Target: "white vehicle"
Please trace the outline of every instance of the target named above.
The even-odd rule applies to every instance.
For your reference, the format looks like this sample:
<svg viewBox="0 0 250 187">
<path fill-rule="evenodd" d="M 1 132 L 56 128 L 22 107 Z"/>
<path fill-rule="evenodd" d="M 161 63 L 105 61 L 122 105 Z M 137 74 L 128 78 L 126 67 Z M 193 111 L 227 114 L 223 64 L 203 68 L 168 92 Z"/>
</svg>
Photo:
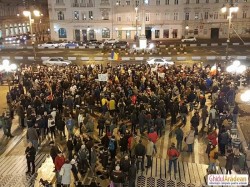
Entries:
<svg viewBox="0 0 250 187">
<path fill-rule="evenodd" d="M 59 47 L 59 44 L 54 42 L 47 42 L 43 44 L 38 45 L 40 46 L 38 47 L 49 48 L 55 48 Z"/>
<path fill-rule="evenodd" d="M 154 58 L 149 60 L 146 62 L 150 65 L 156 64 L 163 65 L 174 65 L 174 62 L 170 61 L 165 60 L 167 59 L 159 58 Z"/>
<path fill-rule="evenodd" d="M 108 39 L 103 42 L 106 44 L 114 44 L 120 41 L 117 39 Z"/>
<path fill-rule="evenodd" d="M 184 42 L 196 42 L 196 38 L 194 37 L 188 37 L 190 38 L 185 38 L 180 41 Z"/>
<path fill-rule="evenodd" d="M 42 63 L 43 65 L 54 66 L 52 65 L 65 66 L 70 65 L 72 62 L 69 60 L 65 60 L 62 58 L 50 58 L 48 59 L 43 61 Z"/>
<path fill-rule="evenodd" d="M 59 47 L 64 47 L 70 42 L 64 41 L 61 43 L 59 43 Z"/>
</svg>

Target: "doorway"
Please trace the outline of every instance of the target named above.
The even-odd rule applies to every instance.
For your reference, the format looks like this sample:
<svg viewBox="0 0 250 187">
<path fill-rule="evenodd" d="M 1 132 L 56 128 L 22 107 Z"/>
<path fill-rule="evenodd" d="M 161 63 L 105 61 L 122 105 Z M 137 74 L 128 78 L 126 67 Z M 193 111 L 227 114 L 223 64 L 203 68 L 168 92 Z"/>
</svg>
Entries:
<svg viewBox="0 0 250 187">
<path fill-rule="evenodd" d="M 82 34 L 83 42 L 86 42 L 87 40 L 87 30 L 82 30 Z"/>
<path fill-rule="evenodd" d="M 147 39 L 150 40 L 151 40 L 152 36 L 152 30 L 151 32 L 152 27 L 146 27 L 145 30 L 145 34 Z"/>
<path fill-rule="evenodd" d="M 219 37 L 219 28 L 211 28 L 211 39 L 218 39 Z"/>
<path fill-rule="evenodd" d="M 80 30 L 76 29 L 78 30 L 75 30 L 75 39 L 76 41 L 80 41 Z"/>
</svg>

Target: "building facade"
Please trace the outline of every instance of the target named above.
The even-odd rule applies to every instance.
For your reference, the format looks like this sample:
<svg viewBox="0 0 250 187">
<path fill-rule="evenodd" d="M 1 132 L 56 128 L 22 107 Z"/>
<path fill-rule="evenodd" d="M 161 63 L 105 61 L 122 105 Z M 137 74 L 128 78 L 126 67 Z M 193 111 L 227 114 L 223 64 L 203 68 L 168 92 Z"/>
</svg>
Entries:
<svg viewBox="0 0 250 187">
<path fill-rule="evenodd" d="M 239 7 L 238 12 L 232 14 L 232 31 L 231 36 L 235 35 L 235 31 L 240 37 L 250 37 L 250 0 L 48 0 L 49 15 L 50 19 L 51 40 L 71 40 L 82 41 L 94 39 L 101 40 L 109 38 L 118 38 L 122 40 L 134 40 L 137 32 L 140 36 L 142 19 L 145 19 L 145 28 L 146 38 L 154 40 L 180 38 L 191 36 L 199 38 L 226 38 L 228 31 L 228 12 L 222 14 L 221 9 L 224 5 L 229 7 L 232 2 Z"/>
<path fill-rule="evenodd" d="M 30 32 L 29 18 L 23 16 L 22 12 L 25 10 L 29 10 L 31 11 L 34 9 L 38 9 L 43 15 L 42 17 L 34 18 L 33 16 L 33 22 L 32 26 L 34 33 L 45 33 L 48 31 L 49 27 L 49 22 L 47 5 L 46 1 L 38 0 L 2 0 L 0 3 L 0 38 L 6 38 L 4 37 L 14 36 Z"/>
</svg>

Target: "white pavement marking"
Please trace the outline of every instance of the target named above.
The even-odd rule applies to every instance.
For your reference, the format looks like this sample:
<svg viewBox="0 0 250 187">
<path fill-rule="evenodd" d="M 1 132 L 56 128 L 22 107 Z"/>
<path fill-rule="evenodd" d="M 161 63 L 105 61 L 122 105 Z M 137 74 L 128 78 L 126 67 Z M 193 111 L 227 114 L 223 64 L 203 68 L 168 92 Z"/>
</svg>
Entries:
<svg viewBox="0 0 250 187">
<path fill-rule="evenodd" d="M 163 138 L 164 144 L 162 150 L 163 150 L 162 157 L 163 159 L 167 159 L 167 151 L 169 140 L 169 132 L 170 134 L 169 128 L 169 124 L 166 128 L 166 130 Z"/>
<path fill-rule="evenodd" d="M 199 146 L 198 135 L 195 139 L 194 144 L 194 159 L 195 163 L 199 163 Z"/>
</svg>

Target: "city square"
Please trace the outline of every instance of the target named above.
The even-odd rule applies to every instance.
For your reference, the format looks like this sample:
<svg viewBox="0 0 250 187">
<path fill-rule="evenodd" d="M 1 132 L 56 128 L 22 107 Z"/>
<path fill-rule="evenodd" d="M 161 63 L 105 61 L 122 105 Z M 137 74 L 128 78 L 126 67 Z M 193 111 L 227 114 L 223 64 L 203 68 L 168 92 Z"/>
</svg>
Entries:
<svg viewBox="0 0 250 187">
<path fill-rule="evenodd" d="M 218 184 L 211 185 L 211 173 L 229 177 L 240 176 L 248 178 L 250 161 L 250 132 L 248 127 L 250 94 L 249 89 L 250 77 L 249 62 L 250 58 L 249 11 L 249 4 L 247 0 L 229 1 L 215 0 L 151 1 L 117 1 L 49 0 L 45 2 L 25 0 L 16 4 L 2 1 L 0 5 L 3 9 L 3 21 L 0 25 L 1 40 L 0 63 L 0 95 L 1 99 L 0 114 L 0 186 L 6 187 L 25 186 L 45 187 L 58 186 L 145 187 L 190 187 L 223 186 Z M 249 186 L 248 180 L 245 184 L 236 186 Z"/>
</svg>

